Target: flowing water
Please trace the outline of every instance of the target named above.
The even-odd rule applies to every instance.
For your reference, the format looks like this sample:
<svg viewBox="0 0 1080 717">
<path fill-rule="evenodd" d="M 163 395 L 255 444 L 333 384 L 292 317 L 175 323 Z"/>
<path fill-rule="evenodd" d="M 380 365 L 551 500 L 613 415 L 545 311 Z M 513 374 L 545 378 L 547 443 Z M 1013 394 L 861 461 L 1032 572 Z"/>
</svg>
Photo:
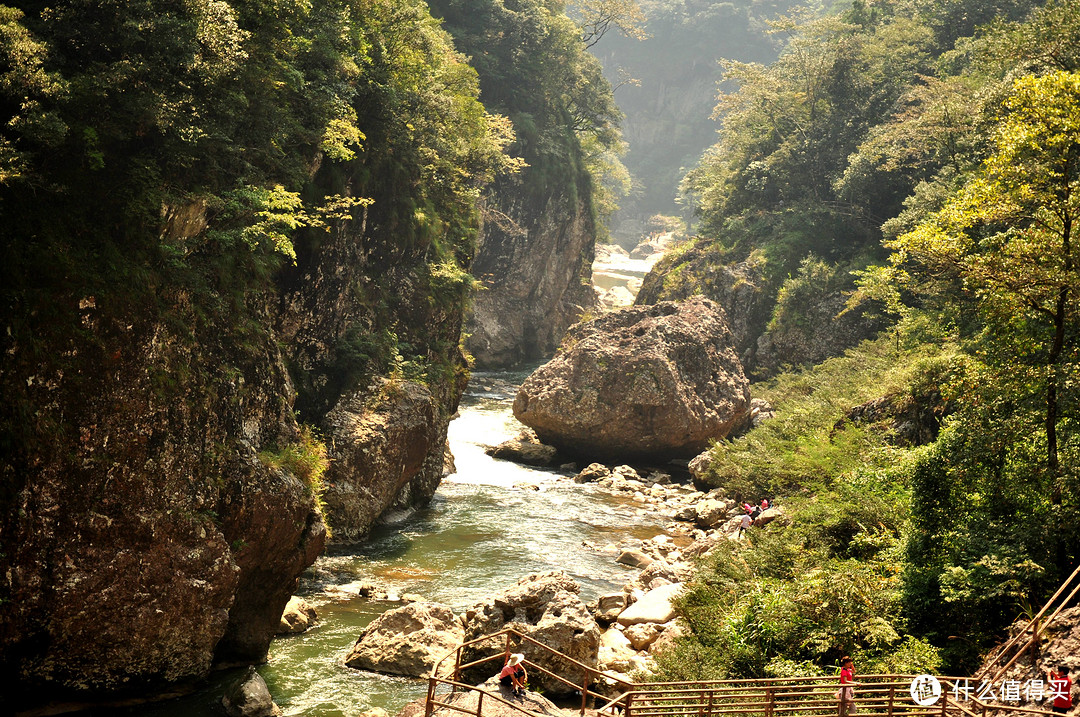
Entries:
<svg viewBox="0 0 1080 717">
<path fill-rule="evenodd" d="M 301 635 L 278 638 L 272 643 L 268 663 L 259 668 L 284 714 L 317 717 L 349 717 L 380 706 L 393 715 L 408 702 L 425 695 L 426 681 L 353 670 L 344 666 L 343 659 L 365 626 L 384 611 L 400 605 L 397 601 L 360 599 L 356 594 L 360 581 L 377 581 L 392 594 L 414 593 L 426 600 L 444 602 L 460 612 L 534 572 L 562 569 L 578 581 L 584 601 L 618 589 L 635 571 L 616 564 L 611 553 L 598 549 L 627 537 L 650 538 L 660 532 L 661 519 L 630 500 L 613 496 L 590 485 L 575 484 L 557 472 L 534 469 L 489 458 L 482 449 L 514 436 L 521 428 L 509 410 L 516 388 L 527 373 L 474 373 L 457 418 L 451 422 L 449 438 L 458 472 L 444 480 L 430 505 L 393 523 L 378 526 L 363 544 L 331 547 L 303 577 L 299 593 L 319 611 L 319 626 Z M 232 671 L 201 692 L 173 702 L 141 708 L 133 714 L 158 716 L 224 714 L 219 705 L 223 685 L 237 676 Z"/>
</svg>

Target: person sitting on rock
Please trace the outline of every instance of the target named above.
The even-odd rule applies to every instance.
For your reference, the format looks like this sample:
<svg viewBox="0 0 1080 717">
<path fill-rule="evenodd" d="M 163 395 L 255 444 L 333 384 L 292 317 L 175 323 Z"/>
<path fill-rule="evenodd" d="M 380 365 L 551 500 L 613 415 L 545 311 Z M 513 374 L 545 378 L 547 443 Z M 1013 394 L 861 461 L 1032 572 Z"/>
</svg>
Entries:
<svg viewBox="0 0 1080 717">
<path fill-rule="evenodd" d="M 749 513 L 744 513 L 741 519 L 738 531 L 738 536 L 741 538 L 746 530 L 751 526 L 752 522 L 751 518 Z"/>
<path fill-rule="evenodd" d="M 524 695 L 527 678 L 526 670 L 522 664 L 525 656 L 521 653 L 512 653 L 508 658 L 499 675 L 500 684 L 511 689 L 514 694 L 520 696 Z"/>
</svg>

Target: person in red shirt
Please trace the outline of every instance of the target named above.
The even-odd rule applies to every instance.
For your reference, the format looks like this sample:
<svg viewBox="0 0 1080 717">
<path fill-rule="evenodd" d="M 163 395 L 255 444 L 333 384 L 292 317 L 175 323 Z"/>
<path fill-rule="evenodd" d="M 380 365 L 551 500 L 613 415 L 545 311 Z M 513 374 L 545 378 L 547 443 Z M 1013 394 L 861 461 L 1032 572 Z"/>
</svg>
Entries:
<svg viewBox="0 0 1080 717">
<path fill-rule="evenodd" d="M 525 684 L 527 680 L 527 674 L 522 663 L 525 656 L 521 653 L 513 653 L 508 658 L 499 675 L 500 682 L 503 686 L 511 688 L 512 692 L 517 695 L 523 695 L 525 691 Z"/>
<path fill-rule="evenodd" d="M 841 686 L 837 694 L 839 701 L 839 717 L 849 717 L 857 712 L 854 702 L 854 687 L 858 684 L 854 682 L 854 671 L 852 658 L 848 656 L 844 656 L 841 660 L 840 682 Z"/>
<path fill-rule="evenodd" d="M 1072 709 L 1071 681 L 1068 675 L 1069 671 L 1068 667 L 1060 664 L 1056 672 L 1052 671 L 1047 673 L 1047 682 L 1050 688 L 1053 698 L 1052 710 L 1056 713 L 1066 714 Z"/>
</svg>

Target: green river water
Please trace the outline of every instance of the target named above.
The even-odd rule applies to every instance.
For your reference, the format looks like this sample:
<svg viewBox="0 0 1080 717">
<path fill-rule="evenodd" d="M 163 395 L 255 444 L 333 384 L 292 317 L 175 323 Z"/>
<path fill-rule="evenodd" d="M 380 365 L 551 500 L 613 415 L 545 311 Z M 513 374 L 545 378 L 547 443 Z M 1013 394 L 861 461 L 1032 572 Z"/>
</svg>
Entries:
<svg viewBox="0 0 1080 717">
<path fill-rule="evenodd" d="M 362 544 L 331 547 L 303 577 L 299 591 L 319 612 L 319 626 L 301 635 L 278 638 L 272 643 L 268 662 L 259 669 L 284 714 L 317 717 L 350 717 L 379 706 L 392 714 L 426 692 L 425 681 L 352 670 L 342 664 L 346 654 L 369 621 L 400 603 L 355 597 L 355 586 L 362 580 L 380 582 L 392 593 L 415 593 L 427 600 L 442 602 L 461 612 L 533 572 L 562 569 L 577 580 L 584 600 L 618 589 L 635 571 L 616 564 L 612 555 L 595 549 L 628 537 L 649 538 L 661 532 L 662 518 L 640 510 L 640 505 L 590 486 L 575 484 L 559 474 L 492 459 L 483 453 L 483 446 L 498 443 L 522 430 L 509 411 L 516 387 L 527 373 L 475 373 L 456 419 L 450 425 L 450 440 L 458 472 L 444 480 L 430 506 L 379 527 Z M 219 700 L 225 685 L 238 678 L 236 670 L 221 674 L 202 691 L 177 700 L 108 713 L 160 717 L 224 715 Z"/>
</svg>

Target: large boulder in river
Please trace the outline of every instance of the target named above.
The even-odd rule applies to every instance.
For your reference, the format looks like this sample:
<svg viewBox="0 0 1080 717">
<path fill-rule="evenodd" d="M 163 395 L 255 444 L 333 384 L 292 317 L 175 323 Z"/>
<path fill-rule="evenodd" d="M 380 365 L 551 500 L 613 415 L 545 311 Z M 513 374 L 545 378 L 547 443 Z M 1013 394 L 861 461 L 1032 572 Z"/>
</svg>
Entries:
<svg viewBox="0 0 1080 717">
<path fill-rule="evenodd" d="M 464 618 L 466 642 L 510 628 L 589 667 L 597 667 L 601 628 L 578 595 L 580 589 L 576 582 L 561 571 L 529 575 L 501 593 L 467 610 Z M 528 641 L 512 648 L 524 654 L 528 662 L 538 665 L 576 684 L 581 684 L 584 674 L 575 665 Z M 505 641 L 500 638 L 464 650 L 463 662 L 473 662 L 481 658 L 504 653 Z M 529 683 L 553 695 L 566 694 L 572 690 L 565 685 L 534 670 L 530 674 Z M 481 667 L 466 674 L 466 681 L 477 682 L 502 668 L 501 661 L 487 662 Z"/>
<path fill-rule="evenodd" d="M 317 611 L 300 596 L 292 596 L 289 601 L 281 617 L 277 634 L 290 634 L 303 633 L 315 624 L 317 620 Z"/>
<path fill-rule="evenodd" d="M 697 296 L 682 303 L 663 302 L 654 306 L 629 307 L 571 327 L 558 355 L 527 378 L 519 390 L 512 408 L 517 419 L 534 429 L 541 440 L 566 451 L 601 457 L 659 458 L 697 455 L 712 442 L 742 427 L 749 415 L 749 385 L 733 347 L 723 308 L 711 301 Z"/>
<path fill-rule="evenodd" d="M 441 481 L 444 471 L 447 425 L 445 389 L 434 388 L 414 381 L 393 381 L 379 377 L 367 389 L 346 394 L 325 417 L 326 433 L 331 449 L 331 460 L 323 479 L 326 488 L 323 498 L 334 540 L 355 541 L 364 537 L 378 518 L 394 508 L 404 508 L 430 499 Z"/>
<path fill-rule="evenodd" d="M 464 632 L 460 618 L 448 606 L 437 603 L 424 603 L 416 602 L 386 612 L 371 623 L 357 640 L 344 662 L 349 667 L 391 674 L 419 677 L 428 675 L 437 662 L 454 650 L 463 642 Z M 452 659 L 446 661 L 439 675 L 447 677 L 452 674 L 454 663 Z"/>
</svg>

